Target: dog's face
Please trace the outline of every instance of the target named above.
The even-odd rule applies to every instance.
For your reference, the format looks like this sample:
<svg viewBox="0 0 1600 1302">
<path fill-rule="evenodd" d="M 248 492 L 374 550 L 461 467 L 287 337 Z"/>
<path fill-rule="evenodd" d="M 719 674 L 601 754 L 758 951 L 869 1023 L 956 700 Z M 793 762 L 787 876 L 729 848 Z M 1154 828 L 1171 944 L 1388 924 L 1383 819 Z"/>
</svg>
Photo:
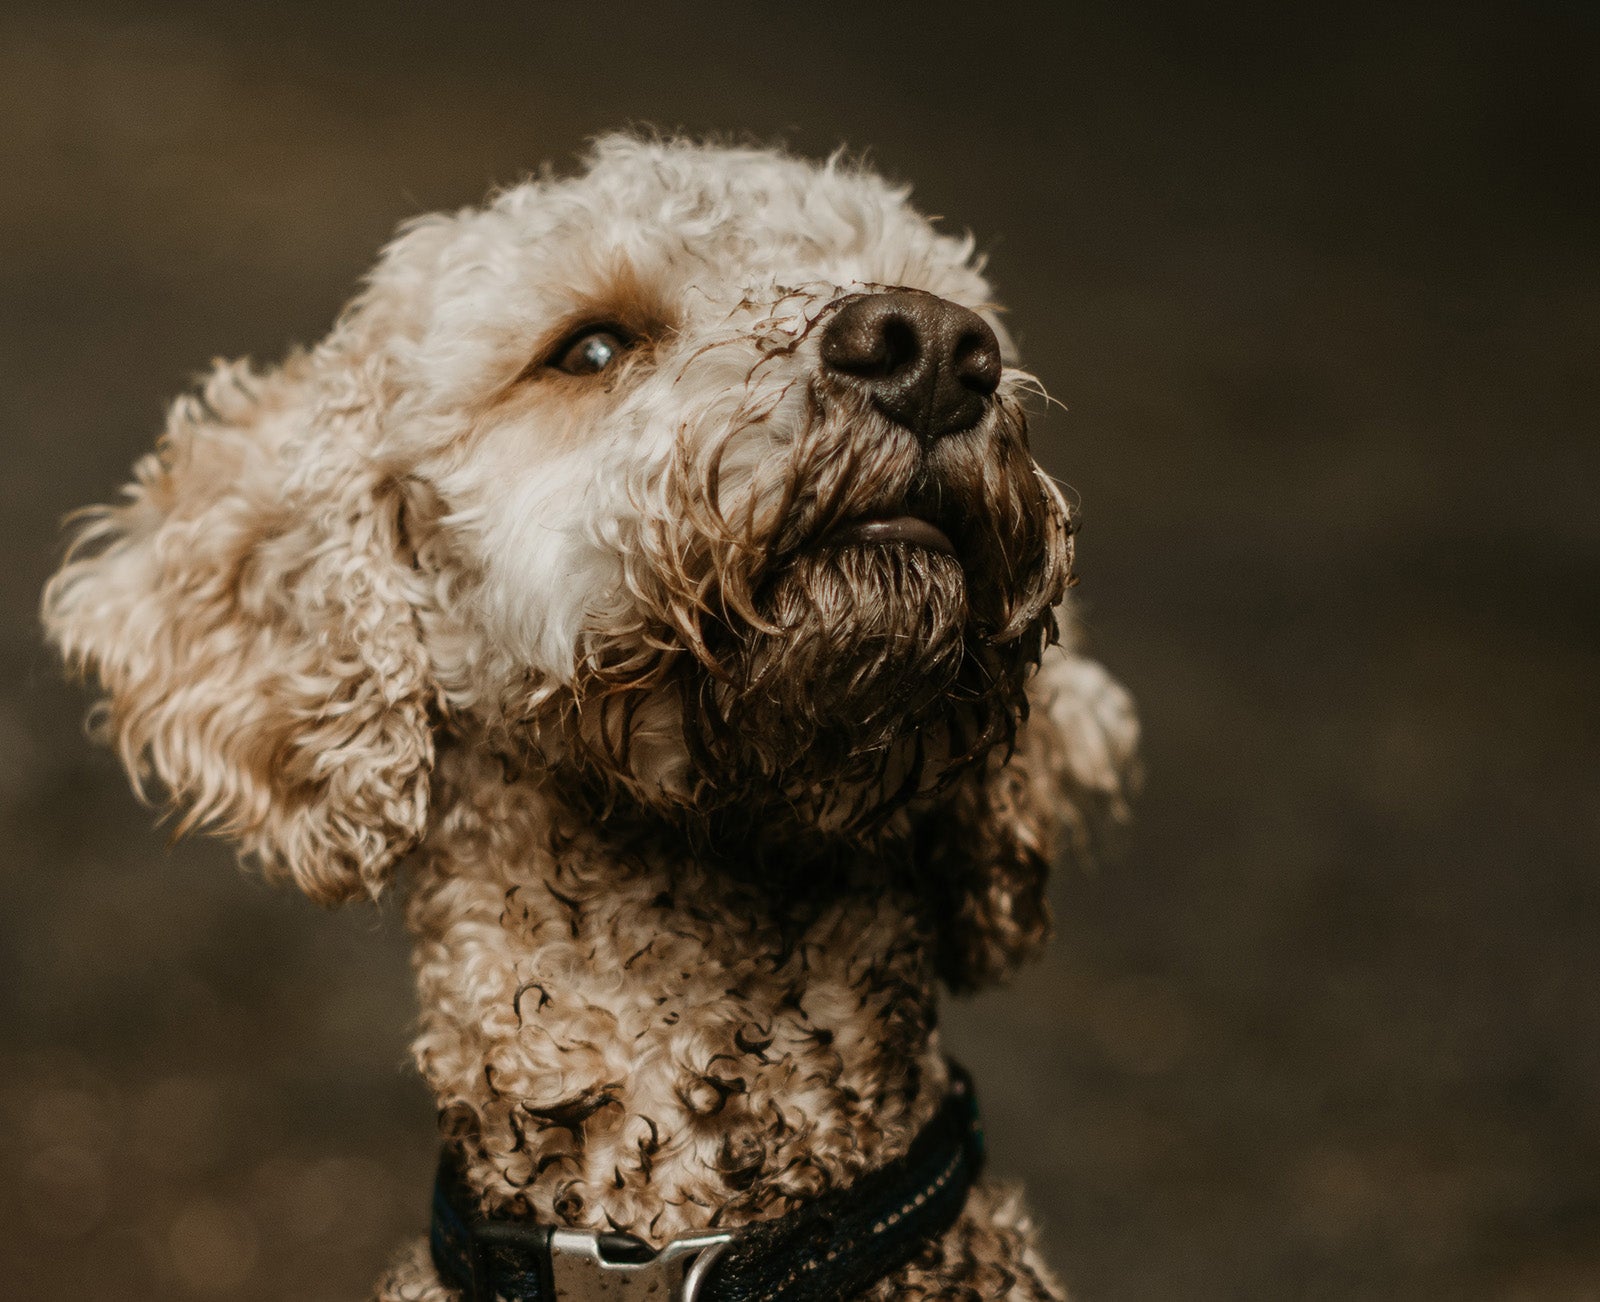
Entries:
<svg viewBox="0 0 1600 1302">
<path fill-rule="evenodd" d="M 1028 455 L 1020 395 L 1030 378 L 1004 366 L 998 327 L 968 243 L 939 234 L 876 176 L 758 153 L 614 143 L 603 146 L 586 176 L 512 189 L 486 209 L 421 226 L 389 252 L 367 306 L 377 316 L 396 292 L 414 315 L 392 348 L 387 448 L 434 499 L 438 536 L 422 562 L 471 576 L 439 619 L 431 655 L 446 692 L 508 742 L 626 788 L 652 807 L 698 811 L 780 806 L 803 821 L 860 827 L 1007 734 L 1068 576 L 1069 534 L 1062 500 Z"/>
<path fill-rule="evenodd" d="M 659 817 L 858 835 L 1010 737 L 1071 570 L 1068 511 L 1028 453 L 1020 397 L 1034 382 L 1005 363 L 1003 338 L 969 242 L 942 235 L 876 176 L 759 151 L 603 141 L 583 176 L 526 183 L 480 209 L 417 221 L 392 246 L 327 341 L 266 375 L 220 366 L 199 398 L 176 404 L 159 454 L 141 463 L 129 505 L 101 511 L 46 594 L 45 622 L 70 658 L 96 671 L 108 690 L 107 729 L 131 770 L 159 777 L 195 824 L 209 822 L 322 899 L 375 890 L 430 826 L 430 770 L 441 733 Z"/>
</svg>

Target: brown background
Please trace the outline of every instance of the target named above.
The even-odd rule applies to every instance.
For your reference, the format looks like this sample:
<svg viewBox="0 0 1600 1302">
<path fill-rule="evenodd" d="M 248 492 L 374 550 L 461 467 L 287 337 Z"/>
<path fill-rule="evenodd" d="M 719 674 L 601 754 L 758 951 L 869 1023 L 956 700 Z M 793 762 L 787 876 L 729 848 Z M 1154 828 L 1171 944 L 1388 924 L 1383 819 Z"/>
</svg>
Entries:
<svg viewBox="0 0 1600 1302">
<path fill-rule="evenodd" d="M 457 204 L 630 120 L 783 139 L 810 154 L 850 141 L 986 245 L 1028 357 L 1070 409 L 1040 426 L 1041 456 L 1083 499 L 1082 590 L 1093 645 L 1142 701 L 1150 782 L 1129 854 L 1100 873 L 1059 882 L 1060 943 L 1010 991 L 950 1012 L 951 1037 L 981 1080 L 1000 1170 L 1027 1180 L 1053 1257 L 1083 1298 L 1600 1298 L 1600 1048 L 1596 908 L 1600 575 L 1594 9 L 1581 3 L 1432 11 L 1289 5 L 1260 13 L 1120 5 L 544 4 L 399 4 L 63 8 L 12 3 L 0 19 L 0 411 L 8 461 L 0 483 L 0 855 L 0 1295 L 22 1299 L 356 1299 L 399 1236 L 422 1228 L 432 1109 L 404 1063 L 410 994 L 394 912 L 328 915 L 237 875 L 214 844 L 166 850 L 111 763 L 78 734 L 83 695 L 59 683 L 32 616 L 68 507 L 109 497 L 156 432 L 162 407 L 213 354 L 271 357 L 321 333 L 398 218 Z"/>
</svg>

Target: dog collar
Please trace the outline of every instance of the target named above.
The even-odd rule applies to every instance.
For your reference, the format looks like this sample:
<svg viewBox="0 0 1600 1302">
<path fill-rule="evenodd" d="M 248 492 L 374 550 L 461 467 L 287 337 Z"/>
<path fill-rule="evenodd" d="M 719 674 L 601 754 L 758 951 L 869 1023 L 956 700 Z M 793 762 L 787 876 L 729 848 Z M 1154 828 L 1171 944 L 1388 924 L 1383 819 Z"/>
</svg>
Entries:
<svg viewBox="0 0 1600 1302">
<path fill-rule="evenodd" d="M 954 1224 L 983 1163 L 983 1139 L 970 1078 L 953 1063 L 947 1099 L 903 1157 L 783 1217 L 728 1232 L 707 1233 L 672 1240 L 657 1251 L 633 1235 L 572 1230 L 521 1219 L 477 1216 L 453 1148 L 444 1149 L 434 1189 L 430 1243 L 432 1259 L 440 1278 L 470 1302 L 828 1302 L 859 1295 L 911 1259 L 922 1246 Z"/>
</svg>

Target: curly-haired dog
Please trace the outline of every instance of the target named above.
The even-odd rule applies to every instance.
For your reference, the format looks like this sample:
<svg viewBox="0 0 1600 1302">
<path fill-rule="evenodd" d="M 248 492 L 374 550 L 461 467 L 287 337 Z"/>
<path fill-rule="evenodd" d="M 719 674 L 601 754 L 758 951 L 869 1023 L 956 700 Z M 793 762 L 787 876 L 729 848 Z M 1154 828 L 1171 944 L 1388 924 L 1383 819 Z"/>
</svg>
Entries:
<svg viewBox="0 0 1600 1302">
<path fill-rule="evenodd" d="M 104 684 L 103 731 L 132 773 L 169 791 L 185 829 L 207 825 L 237 840 L 245 855 L 325 904 L 383 891 L 404 858 L 422 1011 L 415 1057 L 437 1100 L 463 1219 L 632 1233 L 650 1244 L 849 1209 L 877 1171 L 904 1191 L 906 1155 L 948 1110 L 951 1075 L 936 1034 L 936 982 L 962 990 L 1000 975 L 1046 937 L 1045 873 L 1063 829 L 1073 847 L 1120 805 L 1136 729 L 1126 696 L 1097 666 L 1054 642 L 1072 559 L 1070 510 L 1029 456 L 1021 399 L 1035 384 L 1012 365 L 972 243 L 937 233 L 896 188 L 847 163 L 812 164 L 770 152 L 613 138 L 599 143 L 583 176 L 526 182 L 477 209 L 410 222 L 324 343 L 266 372 L 220 363 L 197 396 L 180 401 L 122 504 L 94 512 L 44 599 L 46 626 L 67 657 Z M 818 1250 L 787 1275 L 841 1279 L 869 1298 L 1057 1298 L 1016 1204 L 979 1179 L 931 1239 Z M 452 1275 L 448 1243 L 409 1250 L 380 1287 L 382 1298 L 548 1297 L 549 1280 L 506 1249 L 499 1280 Z M 612 1256 L 598 1274 L 623 1289 L 644 1270 L 641 1244 L 578 1237 Z M 789 1279 L 762 1292 L 700 1271 L 701 1298 L 825 1296 Z"/>
</svg>

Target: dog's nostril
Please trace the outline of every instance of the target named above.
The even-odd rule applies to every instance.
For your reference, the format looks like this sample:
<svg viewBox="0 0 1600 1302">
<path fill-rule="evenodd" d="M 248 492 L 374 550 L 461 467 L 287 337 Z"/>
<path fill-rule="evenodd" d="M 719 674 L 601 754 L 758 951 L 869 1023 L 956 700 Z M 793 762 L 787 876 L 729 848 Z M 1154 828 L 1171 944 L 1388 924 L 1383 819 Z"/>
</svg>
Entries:
<svg viewBox="0 0 1600 1302">
<path fill-rule="evenodd" d="M 889 317 L 883 324 L 882 336 L 883 374 L 891 375 L 917 360 L 919 352 L 918 339 L 911 325 L 898 317 Z"/>
<path fill-rule="evenodd" d="M 963 387 L 984 397 L 990 396 L 998 389 L 1002 367 L 997 341 L 991 331 L 985 328 L 984 332 L 970 331 L 964 334 L 956 346 L 954 366 L 957 378 Z"/>
<path fill-rule="evenodd" d="M 955 368 L 957 376 L 963 386 L 986 397 L 994 393 L 998 388 L 1001 376 L 1002 364 L 997 341 L 992 331 L 986 329 L 981 333 L 974 331 L 965 334 L 958 345 L 955 356 Z"/>
<path fill-rule="evenodd" d="M 921 350 L 915 325 L 891 311 L 870 311 L 866 312 L 843 312 L 825 334 L 822 349 L 823 363 L 832 370 L 861 379 L 888 378 L 917 361 Z"/>
</svg>

